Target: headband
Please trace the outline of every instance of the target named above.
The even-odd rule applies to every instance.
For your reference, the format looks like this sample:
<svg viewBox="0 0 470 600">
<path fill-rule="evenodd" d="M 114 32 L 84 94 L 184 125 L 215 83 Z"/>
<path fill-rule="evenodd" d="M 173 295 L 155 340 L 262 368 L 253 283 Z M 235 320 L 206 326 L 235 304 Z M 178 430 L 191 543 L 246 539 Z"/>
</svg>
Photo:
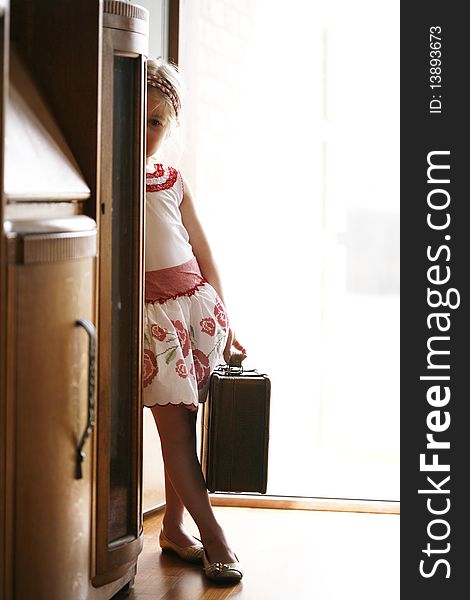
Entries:
<svg viewBox="0 0 470 600">
<path fill-rule="evenodd" d="M 157 88 L 165 94 L 171 100 L 175 113 L 177 118 L 181 107 L 181 103 L 179 98 L 172 85 L 168 81 L 161 77 L 157 75 L 147 74 L 147 83 L 153 87 Z"/>
</svg>

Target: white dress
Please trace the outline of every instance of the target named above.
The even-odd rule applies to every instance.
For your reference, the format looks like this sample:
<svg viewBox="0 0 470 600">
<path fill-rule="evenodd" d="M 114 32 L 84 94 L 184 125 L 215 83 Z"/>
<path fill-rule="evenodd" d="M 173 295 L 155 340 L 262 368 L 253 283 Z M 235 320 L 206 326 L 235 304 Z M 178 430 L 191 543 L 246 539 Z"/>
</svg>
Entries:
<svg viewBox="0 0 470 600">
<path fill-rule="evenodd" d="M 184 192 L 181 174 L 173 167 L 155 163 L 147 167 L 146 182 L 146 229 L 143 381 L 143 400 L 145 406 L 181 404 L 192 411 L 197 411 L 198 403 L 204 400 L 208 390 L 210 375 L 215 367 L 223 361 L 222 356 L 228 333 L 228 321 L 224 305 L 214 289 L 203 277 L 189 241 L 189 236 L 182 222 L 180 207 Z"/>
</svg>

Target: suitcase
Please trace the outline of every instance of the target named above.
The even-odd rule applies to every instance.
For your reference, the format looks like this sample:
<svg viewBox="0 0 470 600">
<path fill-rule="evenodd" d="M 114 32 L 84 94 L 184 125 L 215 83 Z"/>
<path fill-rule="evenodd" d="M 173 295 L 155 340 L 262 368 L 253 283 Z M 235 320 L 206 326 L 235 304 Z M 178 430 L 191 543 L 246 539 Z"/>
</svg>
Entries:
<svg viewBox="0 0 470 600">
<path fill-rule="evenodd" d="M 270 378 L 253 370 L 243 370 L 243 368 L 223 365 L 212 372 L 207 400 L 203 403 L 201 438 L 201 465 L 207 488 L 211 492 L 256 492 L 264 494 L 267 488 L 270 399 Z"/>
</svg>

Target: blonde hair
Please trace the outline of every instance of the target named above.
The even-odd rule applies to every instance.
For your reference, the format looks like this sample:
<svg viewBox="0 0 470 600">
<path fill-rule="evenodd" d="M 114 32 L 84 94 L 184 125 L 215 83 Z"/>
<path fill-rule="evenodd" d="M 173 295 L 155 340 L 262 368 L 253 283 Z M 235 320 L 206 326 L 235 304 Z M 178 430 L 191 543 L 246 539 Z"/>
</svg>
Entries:
<svg viewBox="0 0 470 600">
<path fill-rule="evenodd" d="M 181 106 L 184 93 L 184 85 L 183 80 L 175 63 L 166 61 L 160 58 L 154 59 L 150 57 L 147 61 L 147 71 L 148 75 L 157 76 L 165 80 L 171 86 Z M 157 98 L 152 110 L 156 108 L 160 108 L 166 125 L 169 127 L 168 136 L 179 126 L 179 115 L 176 115 L 174 106 L 169 96 L 159 89 L 148 84 L 148 91 L 152 91 Z"/>
</svg>

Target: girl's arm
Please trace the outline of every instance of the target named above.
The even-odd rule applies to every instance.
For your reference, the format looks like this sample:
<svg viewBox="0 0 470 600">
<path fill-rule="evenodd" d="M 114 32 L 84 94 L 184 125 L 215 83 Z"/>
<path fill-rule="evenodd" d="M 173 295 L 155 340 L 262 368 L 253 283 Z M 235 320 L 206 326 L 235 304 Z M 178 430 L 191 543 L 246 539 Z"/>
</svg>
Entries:
<svg viewBox="0 0 470 600">
<path fill-rule="evenodd" d="M 187 230 L 192 248 L 201 270 L 203 276 L 215 290 L 226 307 L 226 303 L 223 294 L 220 275 L 207 238 L 195 209 L 193 193 L 186 179 L 182 176 L 184 187 L 183 199 L 180 205 L 180 209 L 184 226 Z M 229 327 L 229 333 L 226 346 L 224 352 L 224 358 L 227 363 L 229 362 L 232 345 L 246 356 L 246 351 L 237 340 L 233 330 Z"/>
</svg>

